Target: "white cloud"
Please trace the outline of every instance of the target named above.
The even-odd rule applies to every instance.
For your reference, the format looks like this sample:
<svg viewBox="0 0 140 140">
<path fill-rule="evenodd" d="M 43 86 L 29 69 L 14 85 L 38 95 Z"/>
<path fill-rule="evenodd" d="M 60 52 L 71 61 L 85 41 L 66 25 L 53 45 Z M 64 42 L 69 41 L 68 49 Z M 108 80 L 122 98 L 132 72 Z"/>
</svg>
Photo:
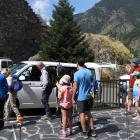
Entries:
<svg viewBox="0 0 140 140">
<path fill-rule="evenodd" d="M 74 12 L 73 15 L 74 13 L 74 15 L 78 13 Z"/>
<path fill-rule="evenodd" d="M 33 0 L 35 1 L 31 4 L 33 5 L 31 6 L 35 13 L 40 14 L 41 17 L 45 20 L 49 20 L 49 17 L 47 15 L 47 10 L 49 9 L 50 5 L 50 0 Z"/>
<path fill-rule="evenodd" d="M 47 25 L 50 25 L 50 22 L 47 22 Z"/>
</svg>

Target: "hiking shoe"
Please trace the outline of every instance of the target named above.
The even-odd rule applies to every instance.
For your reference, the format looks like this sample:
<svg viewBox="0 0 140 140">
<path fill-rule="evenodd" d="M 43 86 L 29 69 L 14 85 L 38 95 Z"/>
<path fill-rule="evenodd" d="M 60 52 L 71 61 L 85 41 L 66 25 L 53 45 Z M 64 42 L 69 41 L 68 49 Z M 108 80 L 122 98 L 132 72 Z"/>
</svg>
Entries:
<svg viewBox="0 0 140 140">
<path fill-rule="evenodd" d="M 95 130 L 91 130 L 88 132 L 88 136 L 92 136 L 95 137 L 96 135 Z"/>
<path fill-rule="evenodd" d="M 62 131 L 58 133 L 58 136 L 63 137 L 67 137 L 67 134 L 66 133 L 62 133 L 64 132 Z"/>
<path fill-rule="evenodd" d="M 67 135 L 72 135 L 72 130 L 68 129 L 66 131 Z"/>
<path fill-rule="evenodd" d="M 9 121 L 9 119 L 5 117 L 2 119 L 5 121 Z"/>
<path fill-rule="evenodd" d="M 51 117 L 50 117 L 44 116 L 46 117 L 41 118 L 41 120 L 51 120 Z"/>
<path fill-rule="evenodd" d="M 46 117 L 46 115 L 44 115 L 40 118 L 42 118 Z"/>
<path fill-rule="evenodd" d="M 15 121 L 12 122 L 14 123 L 19 123 L 19 120 L 15 120 Z"/>
<path fill-rule="evenodd" d="M 88 139 L 88 133 L 87 132 L 85 133 L 81 132 L 76 136 L 78 137 Z"/>
</svg>

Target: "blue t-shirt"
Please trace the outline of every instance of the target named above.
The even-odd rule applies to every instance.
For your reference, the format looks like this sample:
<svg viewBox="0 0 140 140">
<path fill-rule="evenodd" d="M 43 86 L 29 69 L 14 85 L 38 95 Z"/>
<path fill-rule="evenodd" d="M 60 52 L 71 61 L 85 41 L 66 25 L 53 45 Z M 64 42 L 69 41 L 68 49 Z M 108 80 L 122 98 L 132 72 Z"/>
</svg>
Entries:
<svg viewBox="0 0 140 140">
<path fill-rule="evenodd" d="M 74 75 L 74 81 L 79 83 L 78 84 L 77 99 L 78 101 L 82 101 L 92 98 L 91 94 L 90 96 L 90 91 L 92 76 L 92 74 L 90 70 L 83 68 L 81 68 L 81 69 L 77 71 Z"/>
</svg>

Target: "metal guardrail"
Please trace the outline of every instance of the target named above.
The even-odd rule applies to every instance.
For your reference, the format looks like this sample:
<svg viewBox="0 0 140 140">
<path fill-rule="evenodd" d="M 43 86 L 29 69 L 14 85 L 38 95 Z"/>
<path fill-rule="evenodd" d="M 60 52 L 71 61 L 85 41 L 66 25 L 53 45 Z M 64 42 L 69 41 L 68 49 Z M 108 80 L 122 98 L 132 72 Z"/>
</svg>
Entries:
<svg viewBox="0 0 140 140">
<path fill-rule="evenodd" d="M 92 106 L 92 109 L 110 108 L 118 108 L 126 106 L 125 105 L 126 100 L 127 102 L 127 90 L 129 86 L 128 84 L 129 80 L 110 80 L 106 81 L 102 80 L 104 81 L 98 81 L 100 84 L 100 88 L 99 92 L 95 97 L 91 106 Z"/>
<path fill-rule="evenodd" d="M 129 83 L 128 85 L 129 80 L 101 80 L 103 81 L 98 81 L 100 84 L 100 89 L 98 94 L 97 95 L 96 94 L 94 99 L 92 99 L 91 104 L 91 110 L 98 109 L 112 108 L 116 108 L 125 107 L 125 102 L 127 101 L 128 93 L 127 95 L 127 90 L 129 87 Z M 58 104 L 58 99 L 56 99 L 57 104 L 56 107 L 56 111 L 58 111 L 59 103 Z M 58 93 L 58 88 L 57 91 L 56 93 Z M 73 82 L 72 85 L 73 87 Z"/>
</svg>

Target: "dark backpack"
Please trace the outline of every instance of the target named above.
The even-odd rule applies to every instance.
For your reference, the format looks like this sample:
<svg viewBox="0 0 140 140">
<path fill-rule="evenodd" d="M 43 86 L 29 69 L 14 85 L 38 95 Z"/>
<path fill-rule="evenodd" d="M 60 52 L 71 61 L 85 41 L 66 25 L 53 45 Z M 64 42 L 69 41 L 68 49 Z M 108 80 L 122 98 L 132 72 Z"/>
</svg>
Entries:
<svg viewBox="0 0 140 140">
<path fill-rule="evenodd" d="M 45 67 L 45 68 L 47 71 L 49 75 L 49 77 L 51 81 L 51 84 L 50 82 L 48 86 L 52 88 L 56 86 L 56 83 L 58 79 L 57 76 L 56 71 L 54 67 Z"/>
<path fill-rule="evenodd" d="M 12 77 L 14 85 L 14 87 L 10 89 L 10 92 L 14 91 L 18 91 L 22 89 L 23 85 L 21 81 L 20 81 L 18 76 L 17 75 L 13 75 Z"/>
</svg>

